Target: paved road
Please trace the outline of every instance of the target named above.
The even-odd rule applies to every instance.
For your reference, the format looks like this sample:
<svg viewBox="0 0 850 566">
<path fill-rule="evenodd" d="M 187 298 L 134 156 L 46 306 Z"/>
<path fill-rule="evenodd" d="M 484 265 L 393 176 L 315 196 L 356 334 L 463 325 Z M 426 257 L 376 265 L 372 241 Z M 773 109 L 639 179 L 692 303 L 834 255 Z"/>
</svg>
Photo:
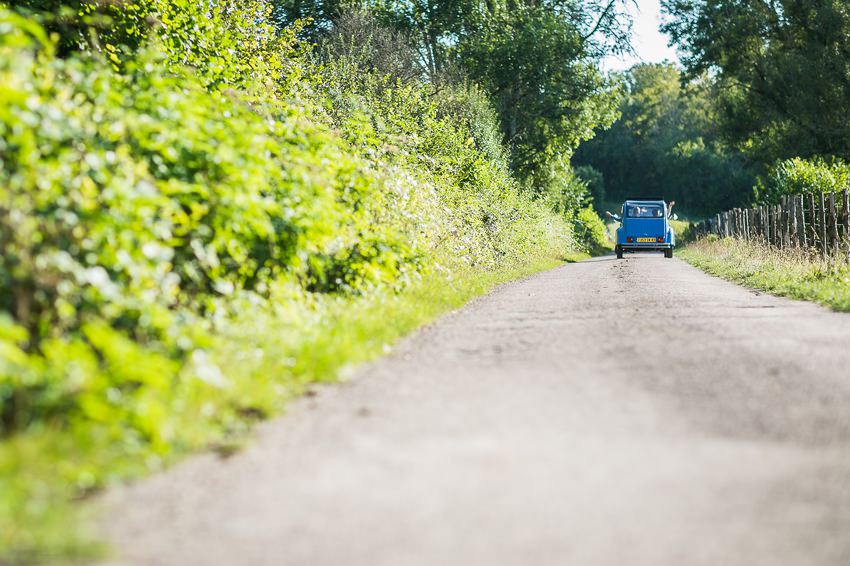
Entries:
<svg viewBox="0 0 850 566">
<path fill-rule="evenodd" d="M 607 257 L 565 266 L 503 287 L 403 342 L 390 357 L 363 370 L 356 380 L 298 401 L 286 417 L 263 425 L 249 448 L 227 460 L 211 455 L 193 458 L 171 471 L 107 496 L 106 529 L 119 550 L 115 564 L 161 565 L 390 566 L 644 566 L 793 566 L 850 564 L 850 318 L 807 304 L 761 295 L 705 275 L 681 261 L 639 255 L 620 261 Z"/>
</svg>

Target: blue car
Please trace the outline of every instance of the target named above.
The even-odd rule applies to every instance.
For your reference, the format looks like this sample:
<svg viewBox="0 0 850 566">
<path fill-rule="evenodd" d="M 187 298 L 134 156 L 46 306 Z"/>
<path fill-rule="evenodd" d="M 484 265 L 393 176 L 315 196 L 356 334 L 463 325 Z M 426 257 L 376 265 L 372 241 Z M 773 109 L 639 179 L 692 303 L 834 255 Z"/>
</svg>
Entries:
<svg viewBox="0 0 850 566">
<path fill-rule="evenodd" d="M 618 259 L 622 259 L 624 252 L 655 251 L 662 251 L 666 258 L 672 258 L 675 245 L 675 235 L 669 224 L 672 214 L 673 201 L 669 205 L 662 199 L 626 200 L 620 215 L 607 213 L 607 215 L 620 223 L 617 232 L 615 252 Z"/>
</svg>

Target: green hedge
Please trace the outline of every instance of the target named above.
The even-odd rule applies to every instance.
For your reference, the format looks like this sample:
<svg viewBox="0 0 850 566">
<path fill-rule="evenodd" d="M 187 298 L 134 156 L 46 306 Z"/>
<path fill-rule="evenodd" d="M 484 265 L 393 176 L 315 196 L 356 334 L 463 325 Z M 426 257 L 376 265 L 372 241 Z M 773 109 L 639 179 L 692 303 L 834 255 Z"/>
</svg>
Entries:
<svg viewBox="0 0 850 566">
<path fill-rule="evenodd" d="M 155 468 L 172 455 L 217 441 L 257 416 L 268 415 L 309 380 L 326 378 L 322 369 L 339 367 L 310 357 L 311 345 L 332 339 L 332 319 L 360 300 L 375 305 L 429 278 L 469 277 L 539 262 L 576 247 L 564 216 L 521 192 L 493 138 L 495 116 L 476 91 L 454 87 L 435 97 L 422 86 L 346 70 L 344 63 L 315 66 L 288 35 L 274 41 L 279 57 L 268 69 L 250 58 L 269 62 L 262 49 L 247 52 L 244 67 L 221 80 L 221 64 L 208 61 L 184 68 L 170 42 L 161 38 L 113 60 L 108 51 L 56 58 L 54 43 L 37 24 L 0 7 L 0 439 L 0 559 L 38 556 L 50 545 L 40 534 L 64 502 L 133 470 Z M 269 342 L 234 353 L 229 343 L 250 320 L 263 320 L 279 328 Z M 304 357 L 297 359 L 281 354 L 297 342 Z"/>
<path fill-rule="evenodd" d="M 778 203 L 782 196 L 818 192 L 828 193 L 841 191 L 850 187 L 850 165 L 838 159 L 827 160 L 820 158 L 809 159 L 793 158 L 775 164 L 766 175 L 760 178 L 755 188 L 755 194 L 757 202 L 770 203 Z"/>
</svg>

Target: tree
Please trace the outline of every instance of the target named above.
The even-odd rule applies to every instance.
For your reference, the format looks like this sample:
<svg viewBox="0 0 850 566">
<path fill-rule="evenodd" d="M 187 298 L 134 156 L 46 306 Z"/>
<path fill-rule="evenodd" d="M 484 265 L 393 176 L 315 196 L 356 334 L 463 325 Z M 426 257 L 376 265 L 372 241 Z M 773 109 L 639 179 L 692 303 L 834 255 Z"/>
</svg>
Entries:
<svg viewBox="0 0 850 566">
<path fill-rule="evenodd" d="M 55 34 L 58 38 L 56 53 L 61 57 L 66 57 L 72 53 L 87 49 L 100 50 L 103 45 L 126 46 L 135 49 L 146 39 L 155 23 L 153 2 L 146 1 L 134 2 L 127 5 L 123 3 L 92 0 L 14 0 L 8 3 L 14 10 L 37 19 L 51 35 Z"/>
<path fill-rule="evenodd" d="M 622 76 L 626 92 L 620 106 L 621 118 L 613 127 L 580 147 L 573 162 L 580 165 L 589 165 L 599 170 L 604 177 L 607 199 L 618 200 L 639 196 L 661 196 L 675 200 L 688 212 L 702 214 L 742 204 L 750 198 L 753 174 L 741 152 L 724 144 L 716 124 L 715 86 L 711 80 L 703 76 L 686 84 L 679 70 L 671 64 L 636 65 Z"/>
<path fill-rule="evenodd" d="M 561 155 L 569 156 L 582 140 L 591 138 L 595 128 L 606 127 L 616 119 L 617 90 L 600 73 L 590 52 L 590 43 L 576 23 L 545 7 L 534 6 L 496 13 L 483 25 L 481 31 L 458 47 L 461 64 L 471 77 L 489 91 L 500 116 L 505 137 L 513 151 L 512 161 L 516 169 L 526 175 Z"/>
<path fill-rule="evenodd" d="M 832 155 L 850 158 L 850 60 L 850 5 L 844 0 L 663 0 L 663 7 L 669 19 L 663 28 L 684 53 L 683 62 L 692 77 L 708 71 L 717 77 L 720 115 L 726 139 L 748 149 L 757 159 L 766 162 L 792 156 Z"/>
<path fill-rule="evenodd" d="M 366 8 L 383 24 L 403 34 L 417 55 L 426 78 L 437 88 L 448 76 L 468 79 L 482 87 L 490 96 L 499 116 L 505 141 L 510 145 L 512 167 L 534 185 L 562 173 L 570 155 L 580 142 L 591 137 L 595 129 L 608 126 L 616 117 L 617 88 L 598 71 L 598 62 L 605 54 L 628 49 L 629 20 L 623 10 L 624 0 L 365 0 L 355 3 L 361 10 Z M 353 3 L 342 4 L 344 0 L 275 0 L 275 9 L 281 22 L 291 22 L 294 18 L 309 17 L 313 19 L 311 33 L 328 37 L 343 20 L 350 26 L 351 20 L 343 17 Z"/>
<path fill-rule="evenodd" d="M 334 20 L 345 10 L 356 10 L 365 7 L 368 3 L 352 0 L 270 0 L 272 8 L 272 18 L 279 30 L 294 25 L 298 20 L 303 21 L 302 34 L 305 39 L 314 43 L 319 42 L 332 29 Z"/>
</svg>

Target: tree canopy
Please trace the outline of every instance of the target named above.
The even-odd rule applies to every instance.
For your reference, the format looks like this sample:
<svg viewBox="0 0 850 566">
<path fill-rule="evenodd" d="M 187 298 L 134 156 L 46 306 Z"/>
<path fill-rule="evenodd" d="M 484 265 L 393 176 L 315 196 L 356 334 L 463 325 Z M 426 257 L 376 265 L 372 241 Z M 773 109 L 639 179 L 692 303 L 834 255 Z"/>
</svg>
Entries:
<svg viewBox="0 0 850 566">
<path fill-rule="evenodd" d="M 758 159 L 766 162 L 794 156 L 830 155 L 850 158 L 850 48 L 850 5 L 844 0 L 663 0 L 663 6 L 668 18 L 663 28 L 684 53 L 683 63 L 692 77 L 708 72 L 717 78 L 720 116 L 726 138 L 744 148 Z"/>
<path fill-rule="evenodd" d="M 674 200 L 688 212 L 701 214 L 739 205 L 749 198 L 754 178 L 741 152 L 724 144 L 716 122 L 715 85 L 706 76 L 684 83 L 680 70 L 671 64 L 640 64 L 622 74 L 625 94 L 620 105 L 621 118 L 612 128 L 579 147 L 575 160 L 579 165 L 591 166 L 601 173 L 607 198 L 621 200 L 629 197 L 658 195 Z"/>
<path fill-rule="evenodd" d="M 609 126 L 617 117 L 617 88 L 598 70 L 598 62 L 605 54 L 627 50 L 629 23 L 622 0 L 492 0 L 484 2 L 473 0 L 450 2 L 435 0 L 377 0 L 357 3 L 358 8 L 369 10 L 378 20 L 407 37 L 416 51 L 424 76 L 437 85 L 447 75 L 460 75 L 484 88 L 489 95 L 500 119 L 504 139 L 511 147 L 511 162 L 515 170 L 528 179 L 549 178 L 558 161 L 567 161 L 580 142 L 593 136 L 594 130 Z M 340 16 L 342 5 L 334 0 L 308 1 L 278 0 L 274 6 L 280 22 L 289 23 L 308 16 L 313 22 L 307 32 L 316 41 L 331 31 Z"/>
</svg>

